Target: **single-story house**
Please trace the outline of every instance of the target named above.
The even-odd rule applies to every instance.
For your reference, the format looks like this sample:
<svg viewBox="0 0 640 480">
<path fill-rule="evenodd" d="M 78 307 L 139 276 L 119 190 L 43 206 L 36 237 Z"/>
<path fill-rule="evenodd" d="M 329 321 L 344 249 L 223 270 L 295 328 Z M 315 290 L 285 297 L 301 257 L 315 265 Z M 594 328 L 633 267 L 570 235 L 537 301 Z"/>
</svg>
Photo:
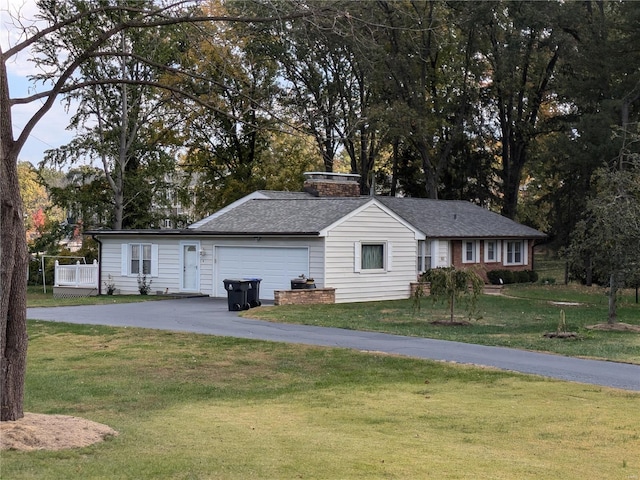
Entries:
<svg viewBox="0 0 640 480">
<path fill-rule="evenodd" d="M 260 299 L 274 299 L 274 291 L 291 289 L 291 280 L 302 275 L 313 279 L 318 288 L 335 287 L 335 302 L 351 302 L 409 298 L 411 284 L 421 272 L 433 267 L 475 267 L 481 272 L 494 269 L 531 270 L 534 241 L 545 238 L 544 234 L 466 201 L 448 201 L 414 198 L 398 198 L 360 195 L 356 175 L 320 173 L 308 173 L 303 192 L 256 191 L 182 230 L 127 230 L 90 232 L 100 243 L 100 277 L 103 285 L 109 278 L 122 293 L 138 293 L 138 275 L 145 274 L 152 283 L 151 292 L 194 292 L 216 297 L 226 297 L 224 279 L 261 278 Z"/>
</svg>

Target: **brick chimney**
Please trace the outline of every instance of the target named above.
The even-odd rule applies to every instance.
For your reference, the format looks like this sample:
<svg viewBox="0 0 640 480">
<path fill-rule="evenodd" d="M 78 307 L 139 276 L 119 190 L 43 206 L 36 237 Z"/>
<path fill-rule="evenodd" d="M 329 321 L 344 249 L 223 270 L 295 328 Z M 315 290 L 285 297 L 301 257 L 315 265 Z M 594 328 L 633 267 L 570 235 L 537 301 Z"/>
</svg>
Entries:
<svg viewBox="0 0 640 480">
<path fill-rule="evenodd" d="M 305 172 L 304 191 L 309 193 L 317 197 L 360 197 L 360 192 L 359 179 L 361 175 L 355 174 L 348 174 L 324 172 Z"/>
</svg>

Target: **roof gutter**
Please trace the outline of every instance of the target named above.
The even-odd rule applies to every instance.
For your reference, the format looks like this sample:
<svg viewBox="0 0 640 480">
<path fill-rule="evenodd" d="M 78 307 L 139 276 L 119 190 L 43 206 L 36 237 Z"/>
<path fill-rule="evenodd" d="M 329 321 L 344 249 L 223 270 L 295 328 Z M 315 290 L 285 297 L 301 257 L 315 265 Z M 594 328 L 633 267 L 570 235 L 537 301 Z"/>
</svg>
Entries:
<svg viewBox="0 0 640 480">
<path fill-rule="evenodd" d="M 250 236 L 273 237 L 284 236 L 288 237 L 293 236 L 319 236 L 320 232 L 315 231 L 309 232 L 263 232 L 259 231 L 235 232 L 217 232 L 205 231 L 183 230 L 112 230 L 91 231 L 85 232 L 93 237 L 100 236 L 104 237 L 109 236 L 161 236 L 184 237 L 199 236 L 222 237 L 245 237 Z"/>
</svg>

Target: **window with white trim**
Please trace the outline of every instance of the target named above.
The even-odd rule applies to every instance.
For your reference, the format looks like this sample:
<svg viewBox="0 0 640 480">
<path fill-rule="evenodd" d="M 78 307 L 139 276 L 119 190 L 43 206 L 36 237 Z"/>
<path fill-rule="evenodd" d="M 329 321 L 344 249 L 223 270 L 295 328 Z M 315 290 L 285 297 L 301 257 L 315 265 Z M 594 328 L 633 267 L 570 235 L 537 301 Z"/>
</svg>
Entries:
<svg viewBox="0 0 640 480">
<path fill-rule="evenodd" d="M 489 263 L 490 262 L 499 262 L 499 242 L 495 240 L 485 240 L 484 244 L 485 246 L 485 262 Z"/>
<path fill-rule="evenodd" d="M 426 271 L 431 269 L 432 261 L 431 263 L 432 256 L 431 254 L 432 244 L 431 240 L 418 240 L 418 250 L 417 265 L 418 273 L 422 273 Z"/>
<path fill-rule="evenodd" d="M 158 245 L 149 243 L 131 243 L 127 244 L 122 244 L 122 263 L 121 274 L 124 276 L 136 276 L 141 275 L 158 276 Z"/>
<path fill-rule="evenodd" d="M 130 274 L 151 275 L 151 244 L 130 244 Z"/>
<path fill-rule="evenodd" d="M 473 241 L 469 240 L 470 241 L 462 241 L 462 263 L 478 263 L 478 254 L 479 242 L 474 240 Z"/>
<path fill-rule="evenodd" d="M 521 265 L 525 263 L 525 246 L 523 240 L 517 240 L 515 241 L 506 241 L 505 265 Z"/>
<path fill-rule="evenodd" d="M 391 244 L 388 242 L 355 242 L 354 247 L 354 272 L 381 272 L 390 271 L 392 262 L 391 255 Z"/>
</svg>

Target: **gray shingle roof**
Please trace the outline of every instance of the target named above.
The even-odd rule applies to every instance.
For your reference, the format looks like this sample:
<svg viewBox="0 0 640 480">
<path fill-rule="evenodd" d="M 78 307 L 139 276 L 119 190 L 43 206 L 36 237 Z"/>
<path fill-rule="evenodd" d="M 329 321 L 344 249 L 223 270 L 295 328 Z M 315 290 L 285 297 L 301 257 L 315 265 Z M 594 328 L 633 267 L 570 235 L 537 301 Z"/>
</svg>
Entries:
<svg viewBox="0 0 640 480">
<path fill-rule="evenodd" d="M 249 200 L 208 221 L 202 221 L 191 227 L 199 233 L 209 232 L 215 234 L 316 234 L 369 201 L 371 197 L 340 198 L 332 197 L 318 198 L 304 192 L 290 192 L 260 191 L 261 197 Z M 425 199 L 419 198 L 375 197 L 375 199 L 430 238 L 545 238 L 544 234 L 532 228 L 520 224 L 469 202 Z"/>
<path fill-rule="evenodd" d="M 221 234 L 316 234 L 372 199 L 367 197 L 349 198 L 317 198 L 307 194 L 303 194 L 286 199 L 276 197 L 265 199 L 253 199 L 243 203 L 220 216 L 198 226 L 195 230 Z"/>
<path fill-rule="evenodd" d="M 516 222 L 498 214 L 466 201 L 439 200 L 416 198 L 376 197 L 376 199 L 431 238 L 484 238 L 493 237 L 508 238 L 512 237 L 527 238 L 543 238 L 547 235 L 534 229 Z"/>
</svg>

